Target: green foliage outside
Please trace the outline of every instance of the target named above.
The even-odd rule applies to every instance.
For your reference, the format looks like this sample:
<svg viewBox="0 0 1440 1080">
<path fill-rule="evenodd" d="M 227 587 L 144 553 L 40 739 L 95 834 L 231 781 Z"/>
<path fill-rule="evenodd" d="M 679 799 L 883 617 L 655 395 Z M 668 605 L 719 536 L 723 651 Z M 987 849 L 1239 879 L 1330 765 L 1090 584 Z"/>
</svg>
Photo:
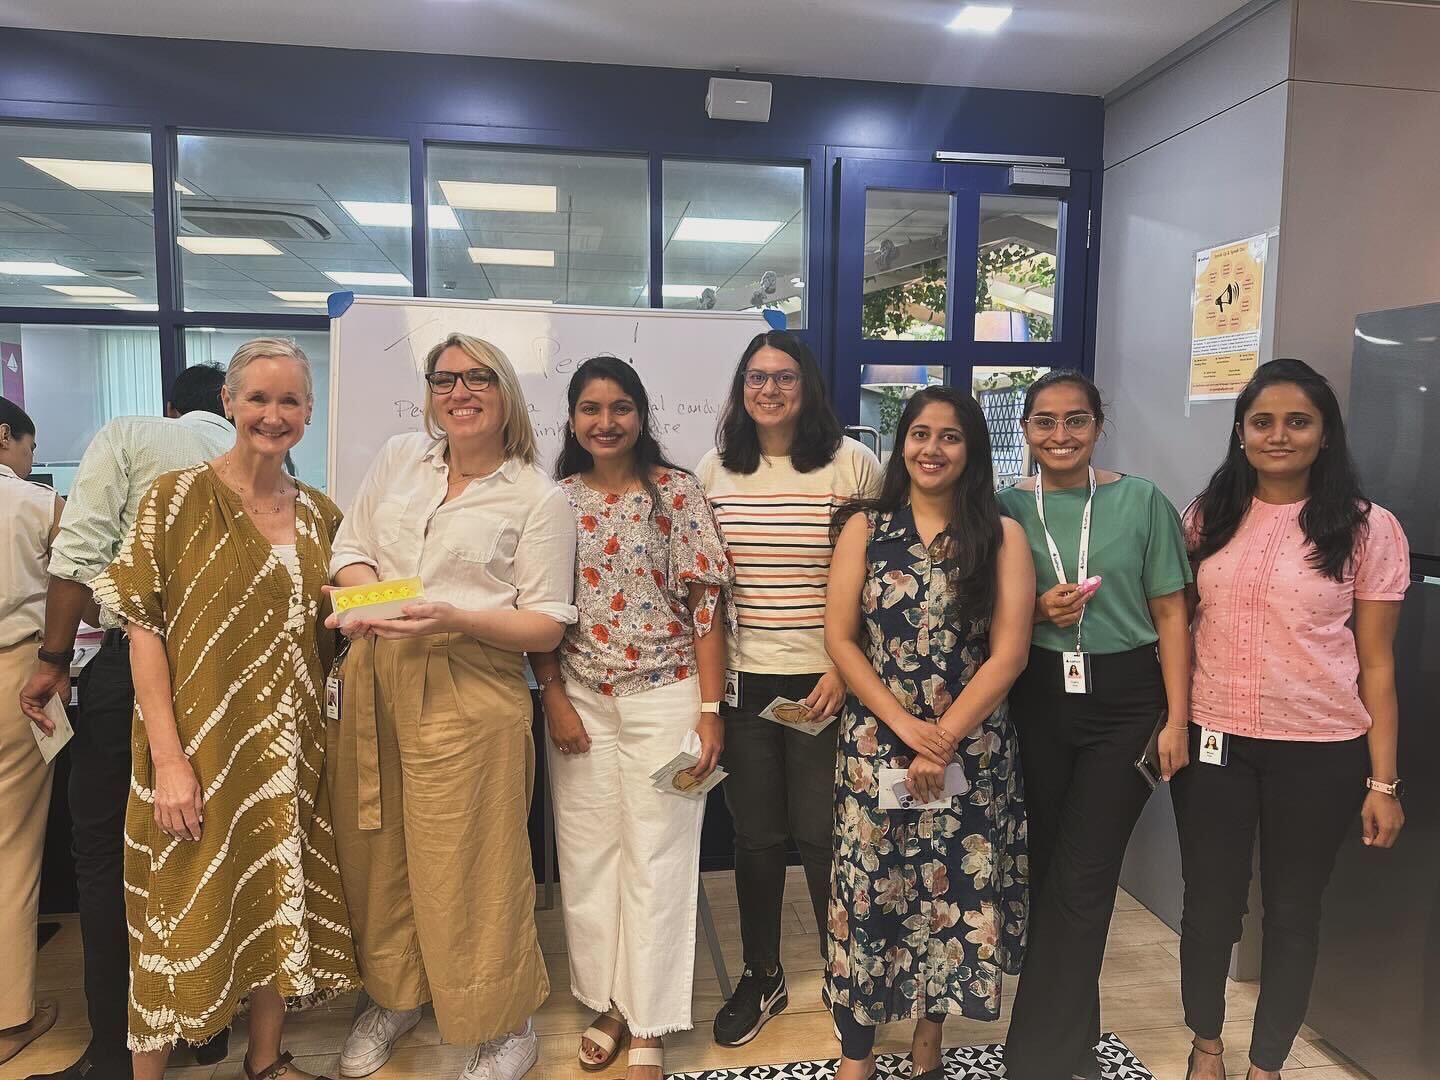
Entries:
<svg viewBox="0 0 1440 1080">
<path fill-rule="evenodd" d="M 921 306 L 936 312 L 945 312 L 947 289 L 944 259 L 936 259 L 918 265 L 919 275 L 916 280 L 866 294 L 862 310 L 862 335 L 868 338 L 881 338 L 889 333 L 910 338 L 942 337 L 940 333 L 925 333 L 931 328 L 914 320 L 907 311 L 912 306 Z M 1022 288 L 1054 287 L 1056 283 L 1056 261 L 1050 255 L 1038 255 L 1030 248 L 1020 244 L 1010 244 L 980 252 L 978 261 L 975 312 L 997 309 L 990 295 L 989 285 L 992 279 L 1003 280 Z M 1053 323 L 1051 319 L 1032 313 L 1024 313 L 1031 341 L 1053 341 Z"/>
</svg>

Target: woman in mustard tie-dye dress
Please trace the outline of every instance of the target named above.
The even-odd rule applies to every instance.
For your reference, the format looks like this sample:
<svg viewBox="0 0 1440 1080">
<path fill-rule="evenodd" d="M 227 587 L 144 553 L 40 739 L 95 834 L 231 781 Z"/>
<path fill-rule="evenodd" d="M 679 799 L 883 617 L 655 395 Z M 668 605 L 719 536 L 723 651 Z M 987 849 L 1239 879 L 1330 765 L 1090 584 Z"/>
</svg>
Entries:
<svg viewBox="0 0 1440 1080">
<path fill-rule="evenodd" d="M 197 1045 L 222 1030 L 246 1001 L 251 1011 L 247 1077 L 301 1080 L 304 1076 L 278 1048 L 286 1002 L 338 992 L 358 982 L 324 787 L 324 722 L 320 702 L 332 637 L 320 631 L 322 591 L 339 511 L 323 494 L 282 474 L 279 462 L 304 431 L 312 403 L 308 363 L 292 341 L 263 340 L 243 345 L 230 364 L 224 399 L 237 428 L 236 447 L 213 462 L 162 476 L 148 493 L 120 555 L 92 585 L 97 599 L 127 621 L 137 704 L 132 741 L 133 775 L 125 828 L 125 882 L 131 953 L 130 1033 L 137 1080 L 161 1077 L 170 1048 L 180 1039 Z"/>
</svg>

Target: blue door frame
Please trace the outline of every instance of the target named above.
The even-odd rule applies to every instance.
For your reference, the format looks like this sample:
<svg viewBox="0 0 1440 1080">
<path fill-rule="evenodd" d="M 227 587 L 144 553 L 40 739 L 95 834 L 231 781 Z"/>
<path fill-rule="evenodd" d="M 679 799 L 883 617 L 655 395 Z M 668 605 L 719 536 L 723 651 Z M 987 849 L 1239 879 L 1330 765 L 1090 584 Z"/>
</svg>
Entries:
<svg viewBox="0 0 1440 1080">
<path fill-rule="evenodd" d="M 948 383 L 968 386 L 975 366 L 1035 367 L 1088 369 L 1086 303 L 1092 261 L 1088 256 L 1091 181 L 1089 171 L 1071 170 L 1071 187 L 1062 193 L 1061 235 L 1056 255 L 1060 288 L 1055 307 L 1055 342 L 996 342 L 971 340 L 970 300 L 976 288 L 980 198 L 985 195 L 1052 194 L 1010 187 L 1008 166 L 948 164 L 865 157 L 842 157 L 837 161 L 836 229 L 834 241 L 829 350 L 833 358 L 832 393 L 841 422 L 851 425 L 859 420 L 861 365 L 937 366 L 945 368 Z M 950 206 L 946 324 L 955 338 L 942 341 L 900 341 L 862 338 L 866 195 L 872 189 L 949 194 Z"/>
</svg>

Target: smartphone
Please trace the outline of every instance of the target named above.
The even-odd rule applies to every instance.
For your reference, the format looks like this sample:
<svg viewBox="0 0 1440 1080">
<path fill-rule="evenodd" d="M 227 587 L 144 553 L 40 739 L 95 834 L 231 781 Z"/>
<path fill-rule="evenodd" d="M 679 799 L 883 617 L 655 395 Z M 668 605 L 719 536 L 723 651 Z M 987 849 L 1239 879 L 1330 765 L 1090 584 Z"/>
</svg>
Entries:
<svg viewBox="0 0 1440 1080">
<path fill-rule="evenodd" d="M 947 805 L 952 797 L 968 793 L 969 783 L 964 771 L 964 766 L 953 761 L 946 769 L 945 773 L 943 803 Z M 942 808 L 938 800 L 935 805 L 923 803 L 910 793 L 903 778 L 892 786 L 892 791 L 901 809 L 908 810 L 926 808 Z"/>
</svg>

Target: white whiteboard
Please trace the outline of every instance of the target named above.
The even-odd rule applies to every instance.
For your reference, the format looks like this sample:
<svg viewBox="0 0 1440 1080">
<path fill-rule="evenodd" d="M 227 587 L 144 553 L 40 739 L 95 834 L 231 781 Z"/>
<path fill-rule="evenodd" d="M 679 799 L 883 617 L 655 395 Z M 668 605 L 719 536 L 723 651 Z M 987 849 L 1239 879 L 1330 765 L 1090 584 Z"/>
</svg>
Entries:
<svg viewBox="0 0 1440 1080">
<path fill-rule="evenodd" d="M 453 331 L 476 336 L 501 348 L 519 374 L 540 448 L 539 464 L 548 474 L 553 468 L 567 417 L 566 392 L 571 374 L 585 358 L 609 353 L 633 364 L 651 398 L 654 430 L 672 461 L 691 469 L 714 444 L 715 429 L 739 358 L 751 338 L 771 328 L 759 314 L 515 304 L 462 300 L 356 297 L 352 305 L 330 324 L 330 417 L 327 494 L 346 510 L 376 453 L 391 435 L 423 429 L 423 364 L 426 353 Z"/>
</svg>

